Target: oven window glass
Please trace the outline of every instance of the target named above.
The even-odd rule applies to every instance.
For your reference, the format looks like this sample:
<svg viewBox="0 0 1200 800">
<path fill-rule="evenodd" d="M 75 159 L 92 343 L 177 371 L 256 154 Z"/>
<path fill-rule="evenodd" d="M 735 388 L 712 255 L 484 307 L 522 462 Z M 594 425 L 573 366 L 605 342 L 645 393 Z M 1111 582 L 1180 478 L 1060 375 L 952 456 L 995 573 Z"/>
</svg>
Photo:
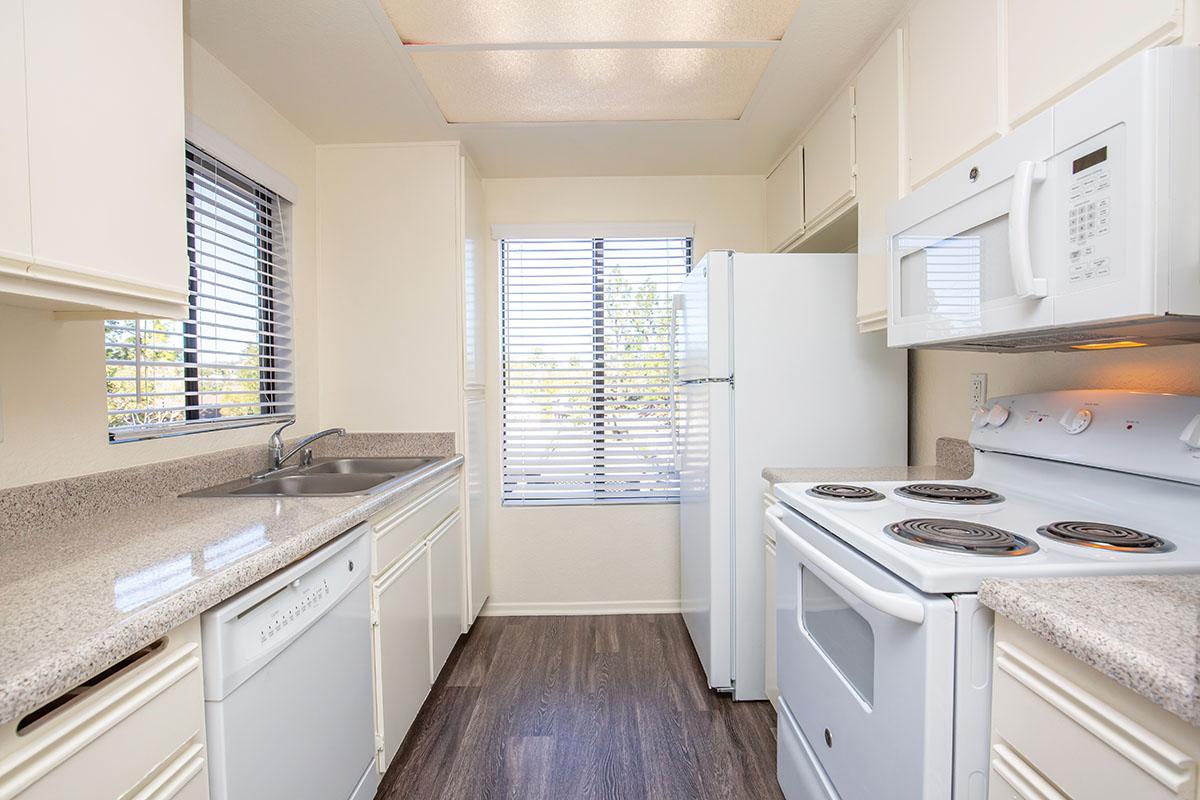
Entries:
<svg viewBox="0 0 1200 800">
<path fill-rule="evenodd" d="M 896 245 L 899 249 L 900 311 L 902 317 L 930 315 L 951 327 L 973 327 L 979 324 L 982 303 L 1011 296 L 1015 290 L 1008 264 L 1009 260 L 1007 214 L 955 235 L 905 233 L 897 237 Z"/>
<path fill-rule="evenodd" d="M 851 607 L 831 588 L 808 569 L 801 567 L 801 617 L 805 630 L 840 672 L 843 677 L 868 705 L 873 705 L 875 649 L 873 632 L 867 620 Z"/>
</svg>

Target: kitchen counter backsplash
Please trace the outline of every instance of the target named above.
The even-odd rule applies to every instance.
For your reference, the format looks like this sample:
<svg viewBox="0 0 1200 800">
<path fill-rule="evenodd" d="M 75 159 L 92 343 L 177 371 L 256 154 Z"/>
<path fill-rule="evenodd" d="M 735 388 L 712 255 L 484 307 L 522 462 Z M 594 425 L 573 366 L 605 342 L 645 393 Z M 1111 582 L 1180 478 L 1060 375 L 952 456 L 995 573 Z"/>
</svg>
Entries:
<svg viewBox="0 0 1200 800">
<path fill-rule="evenodd" d="M 264 433 L 264 443 L 189 457 L 0 490 L 0 546 L 50 528 L 55 528 L 76 518 L 146 505 L 165 497 L 170 497 L 262 471 L 269 465 Z M 454 453 L 454 433 L 349 433 L 343 437 L 327 437 L 314 444 L 315 457 L 362 456 L 448 456 Z M 288 448 L 300 441 L 298 437 L 285 442 Z"/>
</svg>

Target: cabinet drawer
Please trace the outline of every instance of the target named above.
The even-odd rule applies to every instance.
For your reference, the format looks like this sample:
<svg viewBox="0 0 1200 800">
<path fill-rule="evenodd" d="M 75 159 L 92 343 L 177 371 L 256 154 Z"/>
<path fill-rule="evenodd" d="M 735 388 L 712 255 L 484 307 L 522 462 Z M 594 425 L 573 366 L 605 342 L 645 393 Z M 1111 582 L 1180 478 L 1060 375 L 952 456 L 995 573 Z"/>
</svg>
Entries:
<svg viewBox="0 0 1200 800">
<path fill-rule="evenodd" d="M 0 800 L 59 800 L 70 797 L 98 797 L 134 800 L 164 800 L 175 797 L 207 796 L 207 774 L 204 759 L 204 710 L 198 621 L 192 621 L 170 636 L 163 647 L 89 692 L 16 733 L 17 722 L 4 731 L 4 754 L 0 762 Z"/>
<path fill-rule="evenodd" d="M 432 488 L 413 501 L 387 510 L 372 519 L 374 558 L 372 575 L 379 576 L 429 534 L 459 507 L 459 480 L 457 477 Z"/>
<path fill-rule="evenodd" d="M 995 651 L 993 722 L 993 754 L 997 746 L 1009 747 L 1061 793 L 1073 800 L 1099 800 L 1118 797 L 1144 800 L 1195 797 L 1196 764 L 1192 757 L 1110 704 L 1087 687 L 1011 642 L 997 640 Z M 991 798 L 1006 798 L 1002 792 Z"/>
<path fill-rule="evenodd" d="M 988 800 L 1069 800 L 1010 748 L 1002 744 L 993 745 L 988 790 Z"/>
</svg>

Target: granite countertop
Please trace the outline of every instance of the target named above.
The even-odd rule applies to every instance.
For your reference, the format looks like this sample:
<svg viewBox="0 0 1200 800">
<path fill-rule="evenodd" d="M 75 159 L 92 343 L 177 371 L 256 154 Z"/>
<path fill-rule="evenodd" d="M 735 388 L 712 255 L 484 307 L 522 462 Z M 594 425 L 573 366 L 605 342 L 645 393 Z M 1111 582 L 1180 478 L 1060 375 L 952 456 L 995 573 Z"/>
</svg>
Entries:
<svg viewBox="0 0 1200 800">
<path fill-rule="evenodd" d="M 985 605 L 1135 692 L 1194 725 L 1200 725 L 1200 682 L 1200 575 L 1165 575 L 1061 578 L 1018 580 L 985 579 L 978 596 Z"/>
<path fill-rule="evenodd" d="M 767 467 L 762 472 L 762 476 L 769 484 L 800 482 L 908 481 L 929 480 L 960 480 L 970 478 L 974 468 L 973 460 L 974 452 L 967 441 L 948 437 L 941 437 L 936 442 L 936 466 L 850 467 Z"/>
<path fill-rule="evenodd" d="M 0 721 L 9 722 L 73 687 L 189 619 L 304 556 L 391 504 L 445 477 L 463 463 L 462 455 L 447 456 L 409 479 L 374 495 L 351 497 L 270 498 L 254 497 L 180 498 L 172 494 L 135 507 L 74 518 L 18 536 L 0 538 Z"/>
</svg>

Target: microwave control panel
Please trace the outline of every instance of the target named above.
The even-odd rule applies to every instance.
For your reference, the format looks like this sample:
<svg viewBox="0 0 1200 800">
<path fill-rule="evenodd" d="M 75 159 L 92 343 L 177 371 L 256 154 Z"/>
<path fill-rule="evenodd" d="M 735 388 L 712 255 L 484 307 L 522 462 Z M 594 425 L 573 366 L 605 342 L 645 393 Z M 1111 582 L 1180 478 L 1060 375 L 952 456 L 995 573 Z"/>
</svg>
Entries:
<svg viewBox="0 0 1200 800">
<path fill-rule="evenodd" d="M 1066 207 L 1065 229 L 1059 232 L 1065 238 L 1066 291 L 1085 288 L 1112 280 L 1120 252 L 1117 215 L 1121 212 L 1116 205 L 1116 198 L 1121 196 L 1116 186 L 1119 181 L 1119 142 L 1108 140 L 1102 135 L 1064 153 Z"/>
</svg>

